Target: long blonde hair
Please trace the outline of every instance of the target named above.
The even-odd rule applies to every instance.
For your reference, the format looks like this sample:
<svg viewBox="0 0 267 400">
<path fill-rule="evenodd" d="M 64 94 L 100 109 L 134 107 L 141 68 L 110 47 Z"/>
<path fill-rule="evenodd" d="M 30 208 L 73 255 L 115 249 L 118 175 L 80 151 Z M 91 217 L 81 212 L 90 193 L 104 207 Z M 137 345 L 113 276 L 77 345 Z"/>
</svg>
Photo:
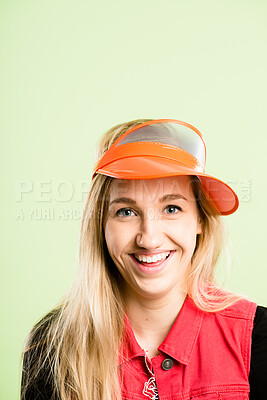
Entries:
<svg viewBox="0 0 267 400">
<path fill-rule="evenodd" d="M 120 346 L 124 333 L 124 316 L 125 304 L 123 296 L 124 281 L 111 259 L 107 250 L 103 230 L 103 223 L 107 210 L 110 186 L 113 178 L 97 174 L 92 182 L 88 197 L 85 205 L 81 224 L 79 252 L 79 270 L 73 284 L 57 306 L 34 326 L 26 341 L 23 355 L 24 359 L 24 368 L 22 380 L 21 399 L 26 400 L 27 390 L 43 375 L 49 382 L 54 391 L 50 395 L 63 400 L 121 400 L 121 383 L 117 370 Z M 214 273 L 217 260 L 221 251 L 224 236 L 221 218 L 204 193 L 200 182 L 197 177 L 192 177 L 192 188 L 196 198 L 204 232 L 198 236 L 191 267 L 187 272 L 185 289 L 198 307 L 207 312 L 214 312 L 225 308 L 240 299 L 239 295 L 227 292 L 216 286 Z M 115 126 L 104 135 L 100 143 L 97 158 L 100 158 L 117 138 L 128 129 L 150 119 L 139 119 Z"/>
</svg>

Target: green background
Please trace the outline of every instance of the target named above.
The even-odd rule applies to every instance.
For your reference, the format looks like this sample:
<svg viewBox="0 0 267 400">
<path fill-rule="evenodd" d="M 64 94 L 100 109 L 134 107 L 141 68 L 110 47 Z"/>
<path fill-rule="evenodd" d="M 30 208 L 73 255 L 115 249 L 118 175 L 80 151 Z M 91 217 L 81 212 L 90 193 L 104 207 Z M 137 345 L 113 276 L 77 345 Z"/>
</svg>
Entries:
<svg viewBox="0 0 267 400">
<path fill-rule="evenodd" d="M 266 25 L 267 1 L 182 1 L 160 0 L 110 1 L 9 0 L 0 2 L 0 39 L 1 59 L 0 70 L 1 116 L 0 120 L 1 140 L 1 221 L 2 234 L 1 269 L 1 389 L 0 400 L 19 399 L 20 357 L 24 340 L 32 325 L 57 302 L 70 285 L 76 266 L 80 217 L 94 163 L 94 149 L 101 134 L 115 124 L 137 118 L 176 118 L 192 123 L 204 134 L 207 146 L 207 171 L 231 184 L 240 197 L 240 207 L 237 213 L 225 219 L 232 243 L 233 253 L 231 277 L 226 282 L 227 288 L 247 296 L 258 303 L 267 306 L 265 249 L 266 251 L 266 183 L 265 179 L 267 87 Z"/>
</svg>

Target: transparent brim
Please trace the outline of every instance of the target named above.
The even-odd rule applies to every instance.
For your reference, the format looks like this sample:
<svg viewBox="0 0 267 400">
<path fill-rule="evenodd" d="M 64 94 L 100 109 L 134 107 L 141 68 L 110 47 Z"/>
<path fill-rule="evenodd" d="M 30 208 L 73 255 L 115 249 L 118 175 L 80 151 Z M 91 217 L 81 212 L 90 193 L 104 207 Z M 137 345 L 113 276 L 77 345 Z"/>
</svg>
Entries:
<svg viewBox="0 0 267 400">
<path fill-rule="evenodd" d="M 206 155 L 204 142 L 201 136 L 195 131 L 189 127 L 184 125 L 172 122 L 163 122 L 142 126 L 129 133 L 116 143 L 116 147 L 125 144 L 130 143 L 147 142 L 160 143 L 173 146 L 181 149 L 187 152 L 196 158 L 203 167 L 205 166 L 205 159 Z"/>
</svg>

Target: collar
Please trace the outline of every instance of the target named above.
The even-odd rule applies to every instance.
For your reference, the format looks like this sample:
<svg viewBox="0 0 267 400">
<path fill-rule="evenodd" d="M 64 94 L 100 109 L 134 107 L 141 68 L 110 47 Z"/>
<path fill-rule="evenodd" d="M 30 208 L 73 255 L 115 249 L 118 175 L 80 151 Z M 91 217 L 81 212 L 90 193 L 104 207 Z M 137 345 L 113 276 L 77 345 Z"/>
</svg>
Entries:
<svg viewBox="0 0 267 400">
<path fill-rule="evenodd" d="M 186 365 L 189 363 L 193 349 L 198 337 L 200 330 L 204 313 L 195 304 L 191 298 L 187 294 L 187 296 L 178 315 L 167 336 L 158 348 L 158 350 L 165 353 L 181 363 Z M 138 343 L 136 339 L 129 320 L 125 312 L 125 333 L 119 355 L 119 360 L 118 365 L 120 365 L 139 356 L 145 356 L 145 353 Z"/>
</svg>

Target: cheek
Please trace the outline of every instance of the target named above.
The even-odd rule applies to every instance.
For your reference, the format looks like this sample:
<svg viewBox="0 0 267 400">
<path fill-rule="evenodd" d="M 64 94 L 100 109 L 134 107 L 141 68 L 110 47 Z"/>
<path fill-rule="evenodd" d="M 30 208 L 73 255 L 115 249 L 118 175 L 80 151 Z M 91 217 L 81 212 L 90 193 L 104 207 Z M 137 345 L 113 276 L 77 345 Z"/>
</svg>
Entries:
<svg viewBox="0 0 267 400">
<path fill-rule="evenodd" d="M 171 235 L 173 240 L 184 250 L 182 251 L 190 252 L 194 251 L 194 250 L 196 243 L 197 228 L 196 223 L 189 220 L 184 222 L 186 223 L 173 227 Z"/>
<path fill-rule="evenodd" d="M 112 258 L 113 258 L 114 254 L 116 256 L 120 255 L 120 254 L 122 250 L 125 245 L 125 229 L 124 229 L 116 224 L 112 223 L 112 221 L 107 221 L 105 228 L 105 238 L 108 250 Z"/>
<path fill-rule="evenodd" d="M 114 246 L 116 243 L 116 241 L 114 237 L 114 231 L 112 229 L 111 225 L 107 222 L 104 233 L 105 233 L 105 238 L 108 250 L 111 256 L 114 250 Z"/>
</svg>

